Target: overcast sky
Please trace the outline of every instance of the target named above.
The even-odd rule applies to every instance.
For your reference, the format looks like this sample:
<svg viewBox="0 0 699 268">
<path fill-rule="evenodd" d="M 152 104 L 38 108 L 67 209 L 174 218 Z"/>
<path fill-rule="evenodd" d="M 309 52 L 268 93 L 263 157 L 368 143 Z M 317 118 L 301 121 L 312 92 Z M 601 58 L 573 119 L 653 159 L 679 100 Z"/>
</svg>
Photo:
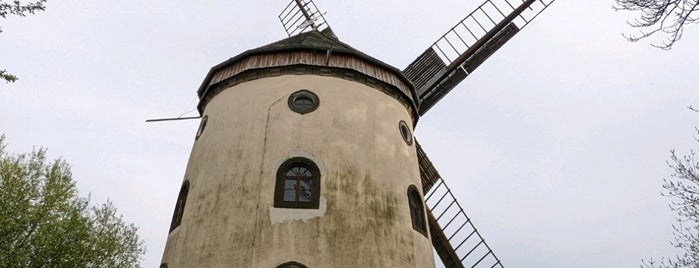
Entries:
<svg viewBox="0 0 699 268">
<path fill-rule="evenodd" d="M 627 14 L 612 11 L 610 0 L 580 1 L 559 0 L 521 32 L 424 116 L 417 125 L 416 136 L 462 205 L 506 267 L 637 267 L 641 259 L 675 254 L 671 245 L 673 216 L 660 194 L 662 179 L 671 173 L 665 162 L 672 147 L 684 154 L 698 145 L 693 139 L 694 126 L 699 125 L 699 114 L 688 111 L 685 106 L 699 104 L 696 46 L 699 42 L 699 30 L 692 26 L 671 52 L 652 48 L 647 41 L 628 43 L 620 33 L 633 31 L 626 26 Z M 147 118 L 176 117 L 196 107 L 196 90 L 210 67 L 242 52 L 287 37 L 276 17 L 287 1 L 102 1 L 50 0 L 46 12 L 24 18 L 11 18 L 1 22 L 4 32 L 0 34 L 0 69 L 6 68 L 21 78 L 14 84 L 0 84 L 0 133 L 6 134 L 10 152 L 29 152 L 33 146 L 47 146 L 51 157 L 63 157 L 71 164 L 82 195 L 90 193 L 95 202 L 113 201 L 127 220 L 138 225 L 148 248 L 143 264 L 146 268 L 159 266 L 174 205 L 197 127 L 197 120 L 162 123 L 144 123 Z M 346 1 L 315 0 L 341 41 L 402 69 L 481 1 L 354 0 Z"/>
</svg>

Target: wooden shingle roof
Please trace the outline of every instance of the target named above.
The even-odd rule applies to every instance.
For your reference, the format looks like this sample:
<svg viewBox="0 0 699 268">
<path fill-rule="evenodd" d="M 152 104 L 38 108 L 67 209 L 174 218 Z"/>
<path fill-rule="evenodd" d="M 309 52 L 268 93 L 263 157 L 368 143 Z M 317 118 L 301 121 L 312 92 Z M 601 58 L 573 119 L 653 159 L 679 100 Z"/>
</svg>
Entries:
<svg viewBox="0 0 699 268">
<path fill-rule="evenodd" d="M 304 52 L 316 54 L 316 53 L 325 55 L 329 58 L 333 55 L 343 55 L 352 58 L 360 59 L 389 73 L 403 84 L 406 85 L 401 91 L 412 107 L 417 107 L 417 96 L 414 88 L 410 80 L 403 75 L 402 71 L 394 67 L 368 55 L 340 41 L 329 28 L 322 31 L 312 31 L 306 32 L 275 42 L 253 49 L 248 50 L 217 65 L 211 68 L 206 77 L 197 91 L 201 101 L 209 94 L 209 87 L 213 84 L 218 83 L 218 77 L 213 77 L 220 71 L 232 65 L 250 58 L 262 55 L 282 54 Z"/>
</svg>

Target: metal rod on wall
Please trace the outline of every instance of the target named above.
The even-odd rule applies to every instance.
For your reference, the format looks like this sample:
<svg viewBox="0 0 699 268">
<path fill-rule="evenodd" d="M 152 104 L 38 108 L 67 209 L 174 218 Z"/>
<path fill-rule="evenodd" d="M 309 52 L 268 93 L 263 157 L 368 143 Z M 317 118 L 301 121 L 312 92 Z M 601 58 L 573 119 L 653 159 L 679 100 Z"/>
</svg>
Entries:
<svg viewBox="0 0 699 268">
<path fill-rule="evenodd" d="M 155 122 L 170 121 L 187 120 L 194 119 L 198 119 L 202 118 L 199 116 L 195 116 L 197 117 L 187 117 L 169 118 L 151 119 L 146 120 L 145 122 Z"/>
</svg>

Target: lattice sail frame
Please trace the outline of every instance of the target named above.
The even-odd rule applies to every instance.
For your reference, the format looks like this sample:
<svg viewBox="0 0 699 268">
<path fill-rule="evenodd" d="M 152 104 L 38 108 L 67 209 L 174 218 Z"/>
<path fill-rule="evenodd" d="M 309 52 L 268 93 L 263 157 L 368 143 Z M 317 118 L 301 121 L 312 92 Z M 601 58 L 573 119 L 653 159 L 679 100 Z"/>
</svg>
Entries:
<svg viewBox="0 0 699 268">
<path fill-rule="evenodd" d="M 291 0 L 290 2 L 278 16 L 278 17 L 289 37 L 290 36 L 313 30 L 317 31 L 321 31 L 329 27 L 329 25 L 320 11 L 312 0 Z"/>
<path fill-rule="evenodd" d="M 475 226 L 435 168 L 420 145 L 416 141 L 416 146 L 423 189 L 429 224 L 432 243 L 435 250 L 445 267 L 450 268 L 489 268 L 504 268 L 503 264 Z"/>
<path fill-rule="evenodd" d="M 462 20 L 453 27 L 433 44 L 432 48 L 435 49 L 442 60 L 448 65 L 454 62 L 463 53 L 480 39 L 489 31 L 493 29 L 518 7 L 523 4 L 527 4 L 527 0 L 487 0 Z M 516 16 L 511 22 L 521 30 L 556 0 L 535 0 L 524 11 Z M 513 1 L 517 5 L 512 5 Z"/>
<path fill-rule="evenodd" d="M 447 93 L 470 74 L 492 54 L 554 2 L 556 0 L 487 0 L 443 35 L 402 72 L 412 81 L 416 88 L 420 102 L 420 115 L 424 114 L 428 110 Z"/>
</svg>

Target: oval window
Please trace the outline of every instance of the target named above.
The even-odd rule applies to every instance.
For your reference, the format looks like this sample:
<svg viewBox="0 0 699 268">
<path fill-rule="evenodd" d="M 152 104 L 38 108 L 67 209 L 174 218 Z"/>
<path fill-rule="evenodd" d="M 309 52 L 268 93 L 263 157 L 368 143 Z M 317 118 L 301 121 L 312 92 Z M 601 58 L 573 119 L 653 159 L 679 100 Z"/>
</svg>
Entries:
<svg viewBox="0 0 699 268">
<path fill-rule="evenodd" d="M 408 145 L 412 145 L 413 141 L 412 135 L 410 129 L 405 121 L 401 120 L 399 123 L 399 130 L 401 135 L 403 139 L 406 143 Z"/>
<path fill-rule="evenodd" d="M 195 138 L 195 142 L 201 136 L 206 126 L 208 119 L 208 115 L 205 115 L 202 119 L 200 123 L 200 125 L 198 129 Z"/>
<path fill-rule="evenodd" d="M 311 112 L 318 108 L 319 102 L 317 95 L 307 90 L 300 90 L 290 95 L 288 102 L 290 109 L 298 113 L 303 114 Z"/>
</svg>

